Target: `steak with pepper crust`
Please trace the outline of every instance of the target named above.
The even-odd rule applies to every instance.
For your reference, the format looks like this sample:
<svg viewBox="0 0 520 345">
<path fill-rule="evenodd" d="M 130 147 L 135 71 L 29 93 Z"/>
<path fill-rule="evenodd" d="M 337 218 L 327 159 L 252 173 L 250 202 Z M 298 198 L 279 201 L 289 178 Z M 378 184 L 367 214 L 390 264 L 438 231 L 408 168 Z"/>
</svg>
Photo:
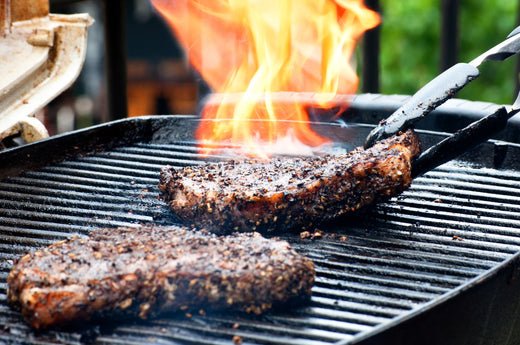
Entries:
<svg viewBox="0 0 520 345">
<path fill-rule="evenodd" d="M 294 229 L 305 230 L 316 226 L 320 223 L 377 202 L 385 200 L 405 190 L 411 183 L 411 162 L 420 152 L 420 142 L 414 131 L 409 131 L 382 141 L 368 149 L 358 148 L 348 154 L 298 158 L 274 158 L 266 162 L 254 160 L 211 163 L 183 168 L 165 167 L 161 170 L 159 188 L 170 209 L 187 224 L 204 228 L 217 233 L 229 233 L 235 231 L 255 231 L 262 232 Z"/>
<path fill-rule="evenodd" d="M 167 311 L 171 311 L 228 308 L 259 314 L 275 305 L 287 303 L 301 302 L 309 298 L 314 279 L 314 265 L 309 259 L 294 252 L 286 241 L 275 239 L 266 239 L 257 233 L 241 234 L 220 237 L 205 231 L 196 231 L 174 226 L 166 227 L 144 226 L 137 228 L 101 229 L 93 231 L 89 236 L 77 236 L 26 255 L 15 264 L 8 277 L 8 299 L 11 305 L 20 310 L 28 324 L 37 329 L 41 329 L 51 326 L 63 326 L 91 320 L 133 318 L 145 319 Z"/>
</svg>

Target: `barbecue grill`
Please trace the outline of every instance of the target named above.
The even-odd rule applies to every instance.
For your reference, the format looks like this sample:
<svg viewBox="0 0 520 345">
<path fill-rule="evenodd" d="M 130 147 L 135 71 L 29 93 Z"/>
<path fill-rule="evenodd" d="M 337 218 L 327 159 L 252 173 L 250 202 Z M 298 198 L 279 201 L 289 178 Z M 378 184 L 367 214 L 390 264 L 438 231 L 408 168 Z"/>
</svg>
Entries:
<svg viewBox="0 0 520 345">
<path fill-rule="evenodd" d="M 22 320 L 21 315 L 6 304 L 6 279 L 14 260 L 24 253 L 77 234 L 85 234 L 96 228 L 135 225 L 145 223 L 178 224 L 176 217 L 158 197 L 158 172 L 163 165 L 185 166 L 226 159 L 222 154 L 199 155 L 193 133 L 201 120 L 196 116 L 168 116 L 164 115 L 126 119 L 76 131 L 0 152 L 0 253 L 1 257 L 0 317 L 0 342 L 22 344 L 228 344 L 241 341 L 246 344 L 515 344 L 520 337 L 520 216 L 520 146 L 516 141 L 519 122 L 513 117 L 505 130 L 493 139 L 476 147 L 457 159 L 416 178 L 408 191 L 363 213 L 342 218 L 321 227 L 322 235 L 301 239 L 299 231 L 273 234 L 289 241 L 298 251 L 315 261 L 317 276 L 310 303 L 288 310 L 273 310 L 261 316 L 208 310 L 206 315 L 167 314 L 149 321 L 113 321 L 86 325 L 76 328 L 33 332 Z M 354 145 L 361 145 L 374 124 L 386 117 L 406 100 L 405 96 L 365 94 L 356 97 L 351 107 L 336 121 L 312 124 L 315 131 L 333 138 L 339 150 L 348 150 Z M 420 138 L 427 147 L 464 125 L 493 111 L 497 105 L 451 99 L 418 124 Z"/>
</svg>

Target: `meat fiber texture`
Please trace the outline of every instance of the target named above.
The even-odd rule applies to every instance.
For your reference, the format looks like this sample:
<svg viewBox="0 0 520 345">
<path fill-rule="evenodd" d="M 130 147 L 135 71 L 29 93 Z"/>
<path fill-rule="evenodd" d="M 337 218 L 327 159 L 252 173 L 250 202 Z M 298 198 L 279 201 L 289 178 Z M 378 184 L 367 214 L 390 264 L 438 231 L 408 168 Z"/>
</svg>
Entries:
<svg viewBox="0 0 520 345">
<path fill-rule="evenodd" d="M 51 326 L 66 326 L 92 320 L 134 318 L 146 319 L 167 311 L 205 311 L 209 309 L 229 308 L 259 314 L 273 306 L 301 302 L 309 298 L 314 279 L 314 265 L 310 260 L 292 250 L 288 242 L 278 239 L 266 239 L 257 233 L 241 234 L 220 237 L 205 231 L 190 230 L 174 226 L 166 227 L 145 226 L 137 228 L 101 229 L 93 231 L 89 236 L 77 236 L 23 256 L 13 267 L 8 277 L 8 300 L 12 306 L 21 311 L 27 323 L 38 330 Z"/>
<path fill-rule="evenodd" d="M 196 227 L 201 227 L 217 233 L 256 231 L 263 233 L 271 231 L 309 230 L 324 222 L 374 203 L 386 200 L 408 188 L 412 181 L 411 172 L 412 160 L 419 154 L 421 145 L 416 133 L 412 130 L 379 142 L 369 149 L 358 148 L 347 154 L 297 158 L 273 158 L 268 161 L 250 160 L 211 163 L 181 168 L 167 166 L 161 169 L 159 188 L 170 209 L 186 223 Z"/>
</svg>

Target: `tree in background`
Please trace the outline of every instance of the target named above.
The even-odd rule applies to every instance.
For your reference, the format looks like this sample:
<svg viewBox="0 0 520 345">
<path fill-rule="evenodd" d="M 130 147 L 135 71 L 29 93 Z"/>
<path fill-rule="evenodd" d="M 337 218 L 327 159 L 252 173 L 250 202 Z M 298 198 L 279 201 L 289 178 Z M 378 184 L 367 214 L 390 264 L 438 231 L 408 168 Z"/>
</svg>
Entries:
<svg viewBox="0 0 520 345">
<path fill-rule="evenodd" d="M 381 28 L 381 94 L 413 94 L 422 86 L 439 74 L 441 3 L 436 0 L 392 1 L 381 0 L 381 13 L 383 22 Z M 508 0 L 497 1 L 493 0 L 481 0 L 475 1 L 461 2 L 459 13 L 459 62 L 468 62 L 504 39 L 516 26 L 518 11 L 518 1 Z M 486 62 L 479 68 L 482 75 L 455 96 L 459 98 L 505 104 L 512 103 L 515 85 L 515 57 L 503 62 Z"/>
</svg>

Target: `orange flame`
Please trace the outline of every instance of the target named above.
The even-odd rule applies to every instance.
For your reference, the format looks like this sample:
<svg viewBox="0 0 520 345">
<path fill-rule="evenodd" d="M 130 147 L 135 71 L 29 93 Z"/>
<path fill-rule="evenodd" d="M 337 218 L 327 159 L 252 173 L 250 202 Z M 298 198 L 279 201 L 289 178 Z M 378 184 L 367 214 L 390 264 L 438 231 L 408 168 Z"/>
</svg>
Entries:
<svg viewBox="0 0 520 345">
<path fill-rule="evenodd" d="M 204 144 L 227 142 L 245 144 L 254 155 L 267 158 L 267 153 L 257 145 L 257 141 L 273 142 L 287 135 L 288 128 L 279 121 L 292 124 L 291 131 L 298 140 L 308 145 L 317 146 L 327 142 L 310 128 L 306 108 L 310 106 L 296 97 L 279 100 L 287 92 L 305 92 L 316 93 L 313 106 L 329 108 L 336 94 L 354 94 L 359 81 L 350 61 L 357 39 L 367 30 L 379 24 L 379 15 L 363 6 L 362 0 L 151 0 L 156 9 L 163 15 L 188 53 L 190 62 L 200 73 L 203 78 L 220 96 L 220 102 L 216 106 L 214 101 L 203 109 L 203 119 L 217 120 L 232 119 L 232 121 L 209 121 L 197 130 L 196 136 Z M 258 127 L 252 119 L 265 121 L 265 126 Z"/>
</svg>

